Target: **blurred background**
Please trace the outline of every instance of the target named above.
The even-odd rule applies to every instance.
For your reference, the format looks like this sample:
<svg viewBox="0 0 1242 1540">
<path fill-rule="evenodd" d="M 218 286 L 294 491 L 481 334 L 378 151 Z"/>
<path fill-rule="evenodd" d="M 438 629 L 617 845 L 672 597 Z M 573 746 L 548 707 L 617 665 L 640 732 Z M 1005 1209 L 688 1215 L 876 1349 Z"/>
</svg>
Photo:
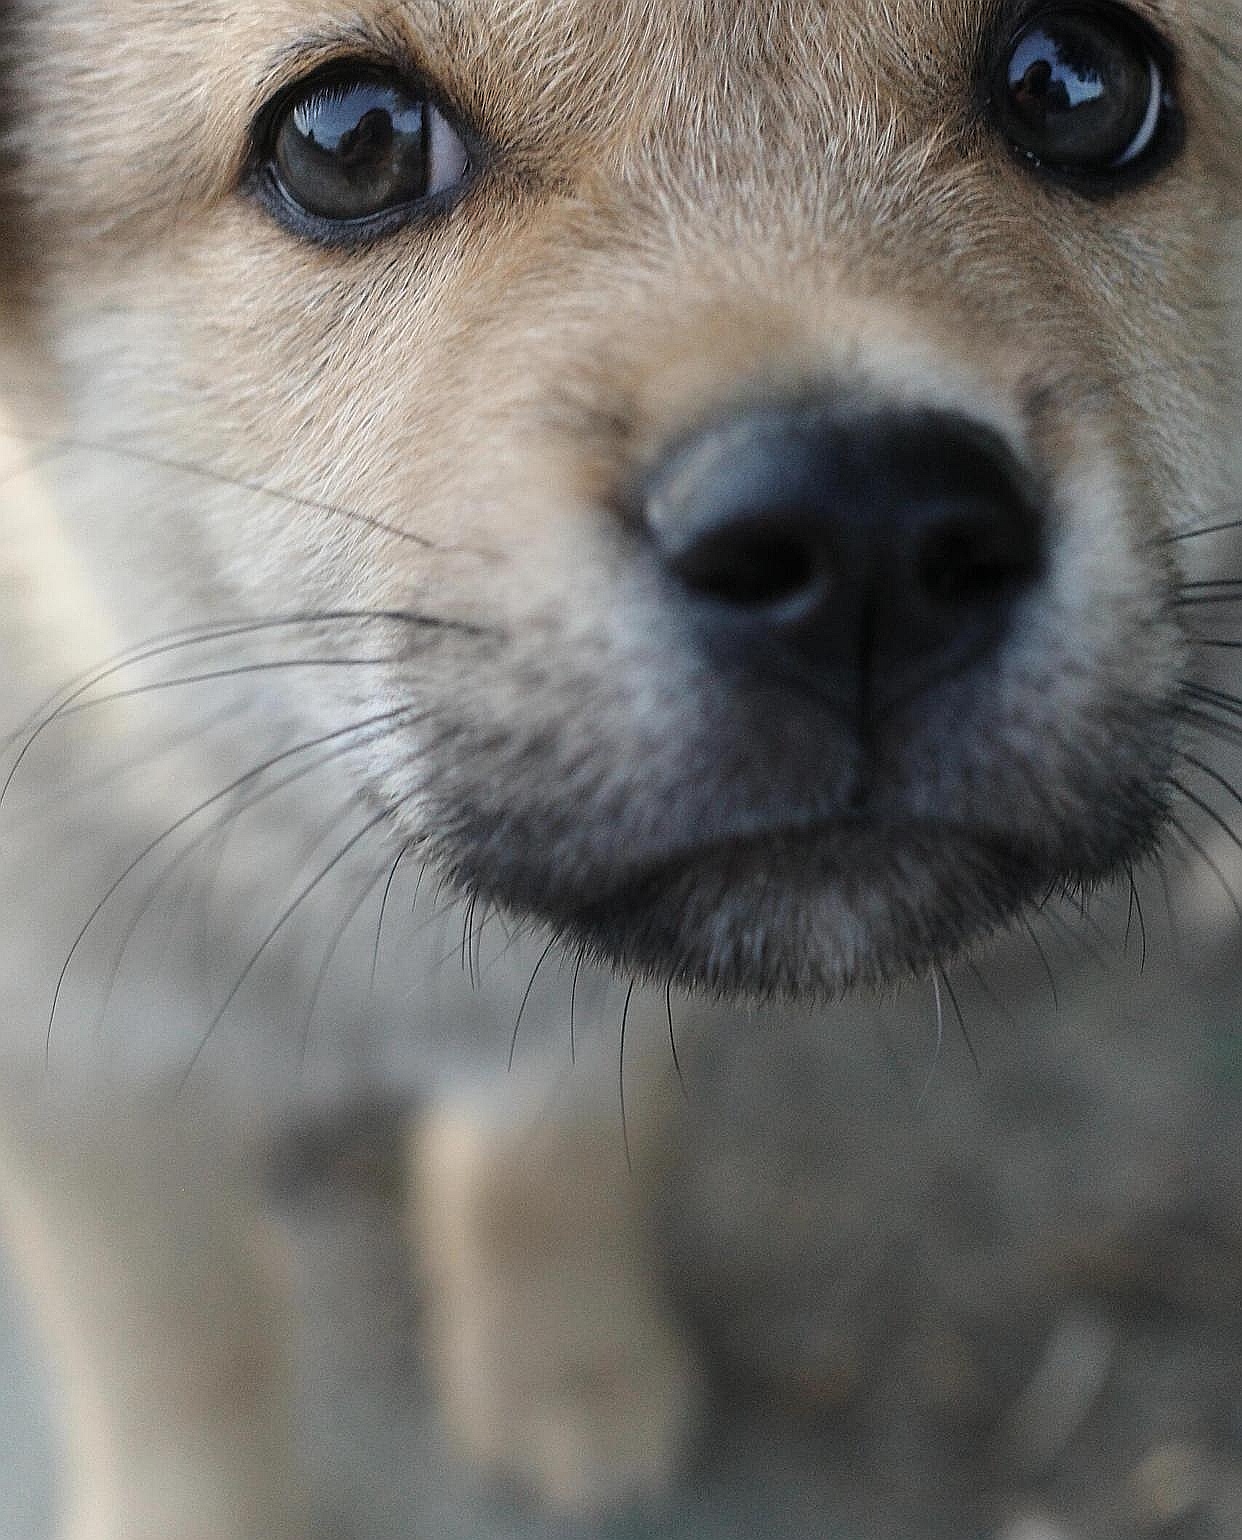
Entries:
<svg viewBox="0 0 1242 1540">
<path fill-rule="evenodd" d="M 597 1524 L 552 1522 L 459 1462 L 439 1428 L 427 1385 L 417 1289 L 401 1242 L 395 1116 L 380 1104 L 334 1109 L 276 1144 L 272 1203 L 293 1241 L 299 1312 L 299 1432 L 325 1535 L 351 1540 L 583 1537 L 786 1537 L 790 1540 L 1104 1540 L 1108 1537 L 1233 1540 L 1242 1532 L 1242 1038 L 1234 958 L 1218 953 L 1193 981 L 1126 956 L 1073 969 L 1049 941 L 1058 1007 L 1037 959 L 988 978 L 998 1004 L 964 983 L 959 997 L 972 1048 L 952 1022 L 938 1051 L 934 1000 L 925 999 L 921 1040 L 908 1032 L 916 1011 L 879 1006 L 791 1019 L 720 1021 L 682 1056 L 687 1093 L 656 1219 L 667 1297 L 711 1373 L 710 1411 L 673 1495 Z M 0 1289 L 0 1532 L 14 1540 L 51 1537 L 56 1489 L 53 1410 L 23 1303 L 7 1282 Z"/>
</svg>

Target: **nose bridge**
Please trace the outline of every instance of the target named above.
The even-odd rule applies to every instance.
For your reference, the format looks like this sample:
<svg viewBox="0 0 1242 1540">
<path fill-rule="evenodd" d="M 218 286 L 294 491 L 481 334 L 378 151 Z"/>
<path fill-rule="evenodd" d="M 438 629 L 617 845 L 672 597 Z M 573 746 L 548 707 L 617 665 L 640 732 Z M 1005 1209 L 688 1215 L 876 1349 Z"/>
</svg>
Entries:
<svg viewBox="0 0 1242 1540">
<path fill-rule="evenodd" d="M 851 404 L 850 410 L 936 411 L 970 420 L 1021 450 L 1029 433 L 1024 397 L 1043 362 L 1036 346 L 1010 346 L 948 286 L 934 303 L 930 284 L 919 293 L 870 294 L 834 254 L 822 251 L 812 263 L 757 251 L 716 283 L 711 272 L 690 273 L 638 301 L 599 356 L 628 383 L 627 405 L 637 460 L 651 459 L 684 434 L 739 407 L 755 410 L 769 402 L 779 414 L 799 398 L 813 410 L 827 398 Z"/>
<path fill-rule="evenodd" d="M 566 271 L 582 327 L 566 339 L 577 367 L 596 371 L 602 391 L 631 413 L 638 447 L 647 450 L 735 401 L 838 382 L 856 395 L 975 413 L 1001 431 L 1021 433 L 1021 396 L 1033 373 L 1054 357 L 1053 306 L 1041 306 L 1018 258 L 1008 278 L 994 250 L 977 250 L 971 197 L 957 198 L 953 230 L 941 228 L 934 179 L 924 174 L 922 199 L 895 197 L 892 186 L 915 181 L 893 169 L 894 150 L 867 178 L 831 164 L 802 179 L 753 166 L 740 178 L 644 164 L 622 179 L 605 178 L 588 196 L 593 227 L 589 255 Z M 1049 318 L 1043 332 L 1023 319 L 1038 310 Z M 868 161 L 873 151 L 855 146 L 850 154 Z"/>
<path fill-rule="evenodd" d="M 729 399 L 836 377 L 907 401 L 920 389 L 924 400 L 959 409 L 1004 399 L 1028 359 L 1052 354 L 1031 322 L 1041 288 L 1035 258 L 1007 252 L 998 260 L 996 186 L 982 168 L 964 168 L 960 145 L 923 105 L 903 117 L 900 87 L 872 90 L 873 56 L 857 80 L 816 78 L 803 94 L 788 70 L 720 66 L 728 88 L 717 84 L 690 104 L 615 140 L 603 158 L 573 167 L 569 196 L 540 224 L 528 253 L 533 295 L 572 321 L 573 330 L 547 348 L 550 369 L 561 361 L 589 382 L 593 366 L 601 397 L 635 407 L 640 446 L 701 419 Z M 841 60 L 821 39 L 820 52 L 840 74 Z"/>
<path fill-rule="evenodd" d="M 670 7 L 643 7 L 638 14 L 664 18 L 644 25 L 643 45 L 660 50 L 628 84 L 644 105 L 631 119 L 635 168 L 658 163 L 670 177 L 691 187 L 697 200 L 714 183 L 735 205 L 763 187 L 788 195 L 804 190 L 817 199 L 829 183 L 859 189 L 874 182 L 890 200 L 902 184 L 902 160 L 908 153 L 925 159 L 938 130 L 957 126 L 973 102 L 974 55 L 961 25 L 944 26 L 923 7 L 897 7 L 882 0 L 781 0 L 725 5 L 695 0 Z"/>
</svg>

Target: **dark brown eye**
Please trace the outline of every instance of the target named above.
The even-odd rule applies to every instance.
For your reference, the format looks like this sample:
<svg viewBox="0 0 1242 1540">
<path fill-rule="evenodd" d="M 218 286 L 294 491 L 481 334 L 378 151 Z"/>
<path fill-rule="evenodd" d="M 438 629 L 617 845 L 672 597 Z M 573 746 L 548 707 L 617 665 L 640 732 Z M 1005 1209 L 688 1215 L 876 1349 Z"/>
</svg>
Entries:
<svg viewBox="0 0 1242 1540">
<path fill-rule="evenodd" d="M 1139 20 L 1119 7 L 1108 5 L 1072 5 L 1044 9 L 1007 43 L 992 85 L 993 114 L 1014 149 L 1048 170 L 1085 174 L 1118 173 L 1139 165 L 1156 150 L 1175 111 L 1164 53 Z"/>
<path fill-rule="evenodd" d="M 338 223 L 360 223 L 392 210 L 409 207 L 448 191 L 462 181 L 469 168 L 468 153 L 460 135 L 430 100 L 396 82 L 377 77 L 339 76 L 314 83 L 285 103 L 273 125 L 269 166 L 271 176 L 282 195 L 306 215 Z"/>
</svg>

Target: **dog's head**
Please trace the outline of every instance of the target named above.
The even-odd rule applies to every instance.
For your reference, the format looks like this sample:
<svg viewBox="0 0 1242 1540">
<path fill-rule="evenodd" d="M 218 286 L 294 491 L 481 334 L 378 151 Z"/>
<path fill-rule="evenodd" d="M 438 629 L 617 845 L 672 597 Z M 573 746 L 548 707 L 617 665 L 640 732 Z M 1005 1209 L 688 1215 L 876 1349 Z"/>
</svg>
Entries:
<svg viewBox="0 0 1242 1540">
<path fill-rule="evenodd" d="M 358 764 L 378 802 L 464 886 L 544 919 L 625 966 L 735 991 L 829 991 L 937 962 L 1063 880 L 1090 883 L 1145 853 L 1167 802 L 1189 644 L 1179 592 L 1188 534 L 1220 518 L 1230 374 L 1220 264 L 1240 202 L 1236 158 L 1242 80 L 1235 6 L 1222 0 L 746 0 L 722 6 L 618 0 L 372 0 L 154 6 L 133 0 L 6 0 L 9 212 L 23 284 L 67 381 L 73 438 L 90 449 L 98 479 L 70 511 L 136 630 L 250 614 L 258 622 L 329 615 L 341 650 L 373 661 L 297 675 L 298 705 L 326 731 L 360 725 Z"/>
</svg>

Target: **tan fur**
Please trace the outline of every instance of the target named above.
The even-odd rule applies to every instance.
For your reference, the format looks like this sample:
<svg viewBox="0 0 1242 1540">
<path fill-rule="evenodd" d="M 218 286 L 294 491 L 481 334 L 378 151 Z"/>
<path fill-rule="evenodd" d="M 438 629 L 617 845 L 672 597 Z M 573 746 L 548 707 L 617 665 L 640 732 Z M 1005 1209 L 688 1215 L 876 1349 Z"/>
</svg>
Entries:
<svg viewBox="0 0 1242 1540">
<path fill-rule="evenodd" d="M 1048 876 L 1095 877 L 1119 864 L 1110 824 L 1120 788 L 1163 786 L 1173 752 L 1174 700 L 1192 653 L 1170 597 L 1185 568 L 1211 570 L 1206 543 L 1164 539 L 1219 518 L 1231 474 L 1223 448 L 1236 421 L 1236 361 L 1223 296 L 1227 243 L 1242 211 L 1236 166 L 1242 79 L 1235 0 L 1139 0 L 1135 8 L 1175 40 L 1188 145 L 1174 166 L 1122 197 L 1080 200 L 1031 176 L 974 111 L 978 41 L 996 9 L 984 0 L 464 0 L 352 5 L 0 0 L 6 199 L 14 307 L 52 373 L 74 450 L 58 454 L 60 510 L 37 518 L 36 553 L 56 593 L 78 584 L 79 562 L 118 648 L 185 625 L 311 612 L 415 610 L 457 630 L 340 621 L 330 640 L 385 660 L 362 672 L 325 670 L 270 687 L 270 741 L 277 746 L 415 701 L 418 719 L 365 745 L 341 780 L 394 809 L 385 863 L 405 841 L 469 888 L 574 929 L 592 899 L 633 873 L 686 859 L 650 900 L 674 937 L 665 972 L 685 985 L 815 997 L 936 968 L 1013 916 L 1001 868 L 979 879 L 980 845 L 1025 840 Z M 967 702 L 931 704 L 916 741 L 892 752 L 902 814 L 941 822 L 941 841 L 894 852 L 882 827 L 837 843 L 831 880 L 771 835 L 812 755 L 824 807 L 844 796 L 854 751 L 839 725 L 767 714 L 767 696 L 729 693 L 636 561 L 624 492 L 666 445 L 734 403 L 827 388 L 869 403 L 955 408 L 992 428 L 1049 479 L 1056 543 L 1040 611 L 982 689 Z M 447 1391 L 468 1443 L 572 1509 L 668 1479 L 697 1404 L 697 1374 L 656 1304 L 636 1194 L 614 1170 L 599 1237 L 580 1185 L 550 1216 L 555 1270 L 511 1250 L 488 1197 L 512 1193 L 513 1115 L 449 1110 L 410 1139 L 440 1293 L 463 1312 L 441 1334 Z M 300 243 L 267 217 L 243 182 L 250 122 L 277 91 L 363 46 L 413 60 L 498 151 L 452 215 L 357 251 Z M 599 1298 L 599 1278 L 619 1280 L 642 1390 L 611 1421 L 601 1390 L 555 1406 L 514 1442 L 503 1431 L 533 1394 L 529 1366 L 506 1340 L 541 1342 L 540 1365 L 580 1359 L 583 1326 L 547 1280 Z M 599 1170 L 598 1124 L 573 1115 L 532 1157 L 536 1181 L 552 1182 L 575 1148 L 593 1178 Z M 134 1500 L 101 1480 L 83 1537 L 139 1535 Z M 134 798 L 109 846 L 137 849 L 186 804 Z M 290 863 L 318 805 L 308 795 L 274 836 L 272 866 Z M 15 400 L 20 436 L 35 453 L 62 433 Z M 729 820 L 731 788 L 760 785 L 752 825 Z M 255 1540 L 278 1532 L 245 1514 L 211 1533 Z M 651 968 L 620 926 L 608 940 L 635 973 Z M 74 628 L 51 606 L 22 622 L 56 637 Z M 197 1531 L 162 1513 L 151 1539 L 189 1540 Z M 642 1130 L 640 1172 L 661 1130 Z"/>
</svg>

